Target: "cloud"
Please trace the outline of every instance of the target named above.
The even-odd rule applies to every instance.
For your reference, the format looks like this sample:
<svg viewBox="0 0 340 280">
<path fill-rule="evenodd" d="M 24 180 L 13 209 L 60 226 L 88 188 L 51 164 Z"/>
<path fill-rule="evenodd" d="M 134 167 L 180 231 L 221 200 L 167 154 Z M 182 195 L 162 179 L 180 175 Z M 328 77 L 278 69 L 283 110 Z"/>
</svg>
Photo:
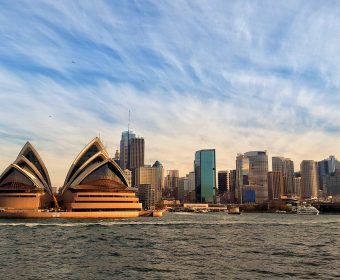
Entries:
<svg viewBox="0 0 340 280">
<path fill-rule="evenodd" d="M 302 159 L 322 159 L 340 148 L 338 139 L 340 130 L 339 57 L 336 46 L 340 43 L 337 34 L 340 26 L 339 8 L 331 3 L 289 1 L 275 2 L 257 1 L 227 2 L 223 1 L 195 2 L 124 2 L 114 7 L 107 1 L 88 2 L 84 1 L 37 1 L 33 6 L 28 0 L 9 4 L 0 3 L 0 32 L 2 40 L 0 47 L 0 104 L 4 105 L 0 113 L 0 166 L 2 170 L 13 161 L 26 139 L 35 145 L 45 161 L 55 185 L 60 186 L 73 159 L 88 141 L 100 134 L 112 156 L 119 144 L 120 133 L 127 128 L 128 110 L 132 111 L 132 129 L 146 140 L 146 159 L 150 164 L 159 159 L 168 169 L 180 169 L 182 176 L 193 169 L 194 151 L 205 148 L 216 148 L 218 169 L 235 168 L 235 153 L 267 149 L 270 156 L 279 155 L 291 157 L 297 166 Z"/>
</svg>

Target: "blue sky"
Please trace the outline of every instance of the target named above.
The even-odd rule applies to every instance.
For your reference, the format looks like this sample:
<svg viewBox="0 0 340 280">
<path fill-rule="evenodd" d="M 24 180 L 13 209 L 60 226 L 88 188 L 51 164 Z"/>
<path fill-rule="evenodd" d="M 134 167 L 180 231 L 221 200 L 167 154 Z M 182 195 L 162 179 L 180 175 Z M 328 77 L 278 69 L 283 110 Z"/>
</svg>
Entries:
<svg viewBox="0 0 340 280">
<path fill-rule="evenodd" d="M 297 171 L 301 159 L 321 160 L 332 153 L 339 157 L 340 141 L 340 51 L 340 5 L 338 1 L 114 1 L 0 1 L 0 165 L 1 171 L 14 160 L 26 140 L 30 140 L 43 157 L 55 185 L 60 187 L 72 161 L 87 142 L 99 134 L 112 156 L 118 147 L 121 133 L 127 126 L 129 108 L 132 114 L 131 128 L 146 140 L 146 161 L 151 164 L 159 159 L 167 169 L 180 169 L 181 176 L 192 170 L 195 150 L 216 147 L 218 170 L 233 168 L 237 152 L 267 149 L 270 156 L 284 156 L 293 158 Z"/>
</svg>

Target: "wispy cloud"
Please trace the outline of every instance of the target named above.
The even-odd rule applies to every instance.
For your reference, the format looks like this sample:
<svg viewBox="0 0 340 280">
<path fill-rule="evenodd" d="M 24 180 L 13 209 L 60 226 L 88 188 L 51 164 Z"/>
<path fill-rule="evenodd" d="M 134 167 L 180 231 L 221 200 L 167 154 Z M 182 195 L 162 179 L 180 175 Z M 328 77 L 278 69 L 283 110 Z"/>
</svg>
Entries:
<svg viewBox="0 0 340 280">
<path fill-rule="evenodd" d="M 26 140 L 32 141 L 43 156 L 55 184 L 60 185 L 74 157 L 91 138 L 100 134 L 112 155 L 119 144 L 120 133 L 126 129 L 128 110 L 132 109 L 132 128 L 146 139 L 146 160 L 151 163 L 158 158 L 168 168 L 179 168 L 182 174 L 191 170 L 195 150 L 213 147 L 217 149 L 218 169 L 234 167 L 235 153 L 258 149 L 267 149 L 270 155 L 282 155 L 294 158 L 297 166 L 302 159 L 321 159 L 339 150 L 340 120 L 340 86 L 339 55 L 340 5 L 332 1 L 220 1 L 170 1 L 166 2 L 144 1 L 113 3 L 109 1 L 51 1 L 19 1 L 11 2 L 1 1 L 0 6 L 0 105 L 0 166 L 2 170 L 13 160 Z"/>
</svg>

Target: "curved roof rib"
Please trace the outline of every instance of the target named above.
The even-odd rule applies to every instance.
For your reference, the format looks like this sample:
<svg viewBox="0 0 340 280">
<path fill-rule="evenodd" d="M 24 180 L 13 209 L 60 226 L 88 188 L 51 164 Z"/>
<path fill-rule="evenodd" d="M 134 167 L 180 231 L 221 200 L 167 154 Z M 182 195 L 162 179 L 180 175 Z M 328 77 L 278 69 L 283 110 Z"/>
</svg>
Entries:
<svg viewBox="0 0 340 280">
<path fill-rule="evenodd" d="M 22 155 L 19 157 L 18 157 L 14 163 L 14 164 L 18 166 L 22 169 L 27 171 L 33 175 L 38 179 L 39 179 L 41 183 L 44 187 L 47 192 L 52 195 L 53 193 L 51 185 L 49 185 L 46 181 L 44 177 L 39 171 L 35 165 L 24 156 Z"/>
<path fill-rule="evenodd" d="M 21 156 L 23 156 L 29 160 L 36 168 L 44 179 L 50 188 L 51 187 L 51 183 L 49 175 L 46 167 L 40 156 L 36 150 L 30 142 L 26 142 L 26 143 L 20 152 L 18 156 L 16 161 L 18 161 Z"/>
<path fill-rule="evenodd" d="M 104 151 L 100 151 L 88 159 L 85 163 L 78 168 L 72 176 L 72 177 L 68 179 L 67 186 L 69 186 L 81 172 L 82 172 L 92 165 L 96 163 L 101 162 L 107 159 L 106 155 L 102 152 Z"/>
<path fill-rule="evenodd" d="M 97 137 L 92 140 L 92 141 L 88 143 L 85 147 L 78 155 L 72 164 L 65 179 L 64 186 L 65 184 L 65 186 L 69 184 L 71 179 L 76 172 L 92 157 L 97 153 L 101 151 L 105 158 L 109 158 L 109 156 L 103 144 L 100 139 Z"/>
<path fill-rule="evenodd" d="M 13 170 L 15 170 L 19 172 L 23 175 L 31 182 L 32 182 L 33 186 L 39 189 L 45 190 L 45 187 L 39 179 L 29 172 L 27 171 L 15 164 L 10 164 L 5 170 L 0 177 L 0 186 L 10 174 Z M 21 183 L 19 182 L 11 182 L 14 183 Z"/>
<path fill-rule="evenodd" d="M 81 184 L 86 178 L 92 174 L 97 170 L 106 164 L 108 164 L 111 168 L 116 176 L 120 179 L 127 189 L 128 185 L 128 182 L 124 174 L 118 165 L 111 159 L 109 158 L 102 162 L 96 163 L 89 167 L 83 172 L 71 183 L 69 187 L 75 187 Z"/>
</svg>

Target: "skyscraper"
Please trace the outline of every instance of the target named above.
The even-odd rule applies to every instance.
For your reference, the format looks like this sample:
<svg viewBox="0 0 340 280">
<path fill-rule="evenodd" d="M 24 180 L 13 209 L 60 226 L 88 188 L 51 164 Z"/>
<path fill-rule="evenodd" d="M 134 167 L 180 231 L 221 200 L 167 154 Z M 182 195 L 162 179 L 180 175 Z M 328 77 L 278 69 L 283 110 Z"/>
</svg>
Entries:
<svg viewBox="0 0 340 280">
<path fill-rule="evenodd" d="M 280 199 L 282 195 L 283 197 L 284 192 L 284 188 L 282 172 L 276 171 L 272 171 L 274 172 L 268 172 L 268 196 L 269 200 Z"/>
<path fill-rule="evenodd" d="M 195 153 L 194 167 L 195 175 L 195 182 L 196 198 L 197 202 L 206 203 L 215 203 L 216 179 L 216 168 L 215 149 L 208 149 L 206 150 L 200 150 Z"/>
<path fill-rule="evenodd" d="M 301 177 L 301 199 L 310 199 L 317 198 L 318 190 L 318 171 L 317 164 L 315 161 L 311 160 L 303 160 L 300 165 Z"/>
<path fill-rule="evenodd" d="M 266 151 L 252 151 L 244 154 L 249 160 L 249 185 L 254 186 L 255 192 L 256 202 L 259 203 L 265 202 L 268 198 L 268 181 L 267 177 L 268 169 L 268 157 Z"/>
<path fill-rule="evenodd" d="M 218 171 L 218 190 L 219 194 L 223 194 L 228 191 L 230 190 L 230 172 L 228 170 L 224 170 L 222 171 Z"/>
<path fill-rule="evenodd" d="M 249 159 L 242 154 L 238 154 L 236 158 L 236 178 L 235 182 L 236 182 L 235 186 L 236 188 L 235 193 L 235 197 L 238 203 L 243 203 L 242 194 L 244 187 L 244 186 L 249 185 Z"/>
<path fill-rule="evenodd" d="M 272 157 L 272 171 L 275 172 L 281 172 L 283 180 L 283 194 L 281 195 L 289 196 L 289 197 L 293 196 L 294 188 L 294 164 L 292 160 L 288 158 L 280 157 Z"/>
<path fill-rule="evenodd" d="M 122 170 L 129 169 L 130 169 L 129 161 L 130 155 L 130 149 L 129 145 L 130 139 L 133 139 L 137 136 L 131 131 L 124 131 L 122 134 L 120 144 L 120 166 Z"/>
<path fill-rule="evenodd" d="M 144 153 L 145 149 L 144 138 L 132 138 L 134 139 L 130 139 L 130 144 L 129 142 L 130 148 L 130 158 L 128 166 L 128 170 L 129 169 L 133 171 L 136 168 L 140 167 L 144 165 Z"/>
</svg>

